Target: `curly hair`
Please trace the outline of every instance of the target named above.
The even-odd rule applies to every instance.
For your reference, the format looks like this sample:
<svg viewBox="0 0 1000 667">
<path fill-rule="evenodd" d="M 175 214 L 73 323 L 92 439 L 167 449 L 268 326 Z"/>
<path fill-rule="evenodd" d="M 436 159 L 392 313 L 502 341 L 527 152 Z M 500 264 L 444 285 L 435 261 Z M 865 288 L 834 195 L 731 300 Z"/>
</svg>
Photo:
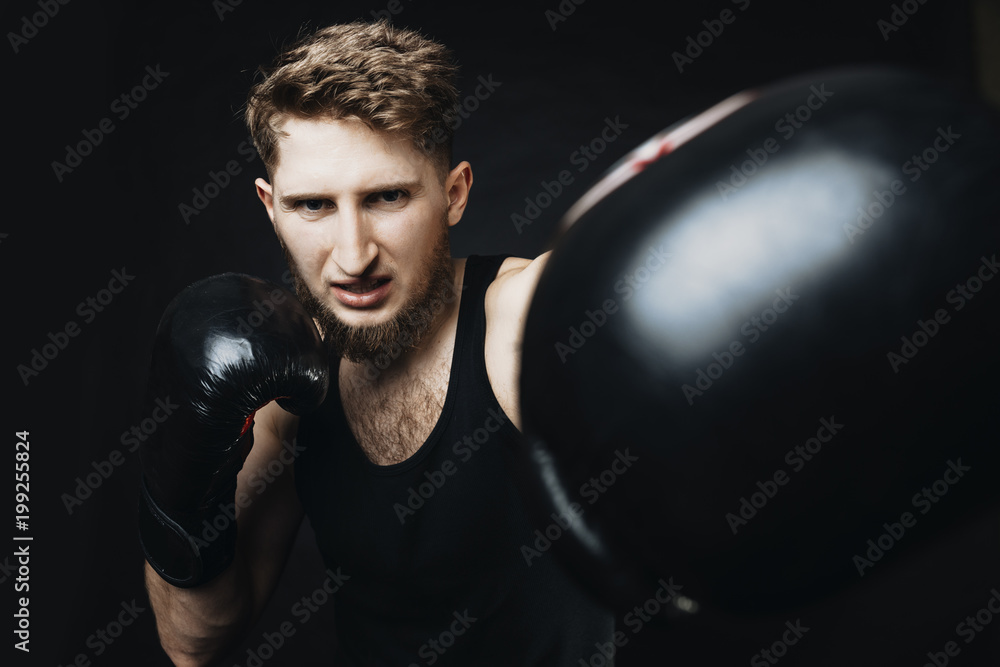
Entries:
<svg viewBox="0 0 1000 667">
<path fill-rule="evenodd" d="M 450 164 L 455 115 L 458 104 L 454 80 L 457 68 L 448 49 L 412 30 L 396 28 L 384 19 L 375 23 L 358 22 L 325 27 L 301 38 L 278 56 L 272 66 L 259 68 L 263 78 L 251 87 L 245 112 L 245 120 L 256 148 L 271 178 L 278 164 L 278 141 L 281 134 L 280 125 L 289 117 L 344 119 L 357 119 L 373 130 L 406 137 L 446 174 Z"/>
</svg>

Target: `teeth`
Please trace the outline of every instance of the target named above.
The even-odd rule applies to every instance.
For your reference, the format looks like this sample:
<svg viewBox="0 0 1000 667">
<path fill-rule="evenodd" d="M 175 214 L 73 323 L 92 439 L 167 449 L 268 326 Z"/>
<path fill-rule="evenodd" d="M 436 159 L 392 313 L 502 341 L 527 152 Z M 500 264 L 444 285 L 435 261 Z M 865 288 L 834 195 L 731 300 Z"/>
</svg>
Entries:
<svg viewBox="0 0 1000 667">
<path fill-rule="evenodd" d="M 369 281 L 339 286 L 343 289 L 352 293 L 361 294 L 366 293 L 376 288 L 385 282 L 385 280 L 377 280 L 373 281 Z"/>
</svg>

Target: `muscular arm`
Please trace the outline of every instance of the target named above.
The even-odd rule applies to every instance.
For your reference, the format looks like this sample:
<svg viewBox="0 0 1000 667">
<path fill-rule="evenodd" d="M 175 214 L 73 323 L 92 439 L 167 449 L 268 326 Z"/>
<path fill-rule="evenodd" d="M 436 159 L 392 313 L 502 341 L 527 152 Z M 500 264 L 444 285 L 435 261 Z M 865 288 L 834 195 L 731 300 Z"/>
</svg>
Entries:
<svg viewBox="0 0 1000 667">
<path fill-rule="evenodd" d="M 532 260 L 521 258 L 507 258 L 501 267 L 494 281 L 487 290 L 486 299 L 487 331 L 485 352 L 487 369 L 491 384 L 499 403 L 515 427 L 521 428 L 518 385 L 521 361 L 521 346 L 526 316 L 539 278 L 551 252 L 546 252 Z"/>
<path fill-rule="evenodd" d="M 238 535 L 236 556 L 231 566 L 211 581 L 193 588 L 178 588 L 164 581 L 147 563 L 145 567 L 147 588 L 156 619 L 161 643 L 168 656 L 180 667 L 208 665 L 226 654 L 259 617 L 279 578 L 291 549 L 303 512 L 296 495 L 290 443 L 297 432 L 298 419 L 272 402 L 257 412 L 254 427 L 254 445 L 237 479 Z M 280 474 L 273 475 L 278 463 L 282 464 Z"/>
</svg>

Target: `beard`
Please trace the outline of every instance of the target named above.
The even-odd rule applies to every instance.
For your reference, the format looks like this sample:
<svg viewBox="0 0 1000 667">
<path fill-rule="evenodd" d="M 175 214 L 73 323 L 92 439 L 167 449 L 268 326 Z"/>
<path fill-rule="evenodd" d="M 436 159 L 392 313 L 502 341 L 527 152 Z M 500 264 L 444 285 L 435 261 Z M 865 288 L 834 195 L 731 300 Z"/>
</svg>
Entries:
<svg viewBox="0 0 1000 667">
<path fill-rule="evenodd" d="M 421 280 L 408 300 L 390 320 L 372 325 L 356 326 L 345 323 L 313 293 L 303 279 L 293 258 L 282 241 L 282 248 L 292 276 L 297 297 L 305 309 L 317 322 L 329 352 L 357 363 L 378 360 L 379 367 L 385 367 L 389 360 L 396 359 L 403 351 L 415 349 L 445 306 L 455 300 L 454 267 L 451 255 L 446 221 L 431 253 L 424 262 L 419 275 Z"/>
</svg>

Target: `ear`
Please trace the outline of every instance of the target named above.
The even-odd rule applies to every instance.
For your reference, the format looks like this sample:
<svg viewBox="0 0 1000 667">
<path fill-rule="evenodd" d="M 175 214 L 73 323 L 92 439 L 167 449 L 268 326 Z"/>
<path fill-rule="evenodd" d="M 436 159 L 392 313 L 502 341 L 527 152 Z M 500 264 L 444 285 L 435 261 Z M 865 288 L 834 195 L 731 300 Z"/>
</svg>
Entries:
<svg viewBox="0 0 1000 667">
<path fill-rule="evenodd" d="M 261 178 L 255 180 L 256 191 L 259 198 L 264 205 L 273 226 L 274 222 L 275 224 L 273 194 L 272 187 L 268 182 Z"/>
<path fill-rule="evenodd" d="M 448 225 L 453 226 L 459 222 L 465 210 L 473 181 L 473 176 L 470 162 L 463 161 L 451 170 L 445 180 L 445 187 L 448 200 Z"/>
</svg>

